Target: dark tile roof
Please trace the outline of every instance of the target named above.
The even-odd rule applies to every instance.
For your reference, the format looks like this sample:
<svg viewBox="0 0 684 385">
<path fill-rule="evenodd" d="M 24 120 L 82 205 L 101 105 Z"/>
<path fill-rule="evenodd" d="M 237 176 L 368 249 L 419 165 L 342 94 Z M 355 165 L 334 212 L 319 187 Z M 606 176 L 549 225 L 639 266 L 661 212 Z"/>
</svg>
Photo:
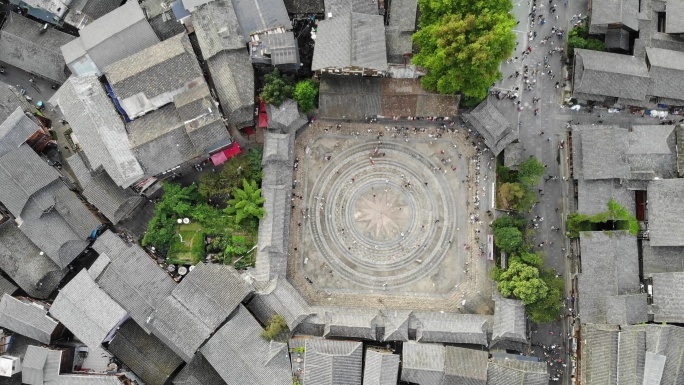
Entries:
<svg viewBox="0 0 684 385">
<path fill-rule="evenodd" d="M 110 0 L 74 0 L 69 5 L 69 11 L 64 19 L 65 23 L 69 24 L 78 28 L 79 29 L 110 12 L 117 8 L 120 4 L 119 2 Z"/>
<path fill-rule="evenodd" d="M 409 329 L 416 329 L 416 341 L 421 342 L 433 342 L 467 344 L 488 345 L 488 335 L 490 316 L 486 316 L 474 314 L 446 313 L 428 312 L 413 312 L 413 321 L 409 325 Z"/>
<path fill-rule="evenodd" d="M 32 297 L 42 299 L 47 298 L 60 282 L 66 273 L 46 255 L 23 233 L 19 229 L 13 221 L 8 221 L 0 225 L 0 268 L 28 294 Z"/>
<path fill-rule="evenodd" d="M 684 59 L 684 52 L 679 52 L 674 50 L 646 47 L 646 53 L 649 65 L 649 74 L 652 80 L 648 94 L 664 98 L 679 100 L 684 100 L 684 92 L 682 89 L 684 82 L 681 78 L 684 74 L 684 65 L 681 64 Z"/>
<path fill-rule="evenodd" d="M 639 276 L 639 266 L 636 236 L 624 235 L 619 232 L 612 234 L 601 232 L 581 232 L 580 237 L 580 249 L 582 272 L 579 276 L 578 290 L 580 294 L 580 304 L 582 311 L 582 321 L 588 323 L 607 323 L 607 298 L 611 296 L 640 293 Z"/>
<path fill-rule="evenodd" d="M 668 246 L 652 246 L 649 240 L 642 240 L 642 247 L 643 273 L 645 277 L 649 277 L 652 273 L 677 272 L 684 272 L 684 258 L 681 257 L 684 255 L 684 246 L 678 246 L 674 247 Z"/>
<path fill-rule="evenodd" d="M 173 385 L 225 385 L 226 383 L 201 353 L 197 352 L 194 356 L 191 362 L 185 365 L 185 366 L 173 380 Z"/>
<path fill-rule="evenodd" d="M 147 334 L 140 326 L 131 320 L 129 320 L 118 330 L 113 339 L 109 344 L 108 350 L 127 366 L 148 385 L 163 385 L 171 375 L 183 362 L 178 356 L 158 339 L 155 336 Z"/>
<path fill-rule="evenodd" d="M 0 32 L 0 61 L 22 69 L 29 73 L 43 77 L 57 83 L 62 83 L 67 79 L 66 65 L 61 53 L 59 47 L 75 39 L 75 37 L 52 28 L 42 31 L 43 24 L 32 20 L 12 12 L 7 18 Z"/>
<path fill-rule="evenodd" d="M 607 49 L 611 50 L 620 49 L 626 51 L 628 51 L 630 47 L 630 34 L 627 30 L 620 28 L 607 29 L 604 41 Z"/>
<path fill-rule="evenodd" d="M 371 77 L 343 76 L 338 76 L 327 74 L 322 74 L 319 93 L 319 116 L 324 117 L 351 119 L 363 119 L 369 116 L 381 115 L 382 107 L 382 79 Z"/>
<path fill-rule="evenodd" d="M 644 100 L 647 94 L 650 79 L 645 61 L 633 56 L 580 49 L 575 49 L 575 58 L 573 92 L 577 93 L 637 100 Z"/>
<path fill-rule="evenodd" d="M 360 385 L 362 381 L 362 367 L 363 345 L 361 342 L 333 340 L 311 339 L 305 341 L 304 377 L 301 385 L 329 385 L 345 383 L 345 385 Z"/>
<path fill-rule="evenodd" d="M 231 0 L 241 28 L 246 38 L 251 34 L 279 27 L 283 27 L 290 30 L 292 26 L 284 4 L 282 0 Z"/>
<path fill-rule="evenodd" d="M 654 322 L 667 322 L 680 323 L 684 322 L 684 302 L 682 302 L 682 290 L 684 290 L 684 272 L 668 272 L 664 273 L 656 273 L 651 275 L 653 282 L 653 304 L 651 307 L 654 317 Z"/>
<path fill-rule="evenodd" d="M 224 50 L 207 61 L 207 65 L 214 84 L 219 101 L 228 121 L 239 127 L 252 126 L 254 119 L 254 73 L 249 57 L 249 53 L 245 50 Z"/>
<path fill-rule="evenodd" d="M 376 326 L 381 323 L 381 318 L 379 312 L 375 309 L 349 308 L 326 308 L 318 311 L 318 315 L 324 312 L 326 322 L 324 330 L 324 337 L 330 338 L 335 337 L 374 340 L 378 340 L 378 334 Z"/>
<path fill-rule="evenodd" d="M 154 31 L 158 38 L 162 41 L 166 40 L 181 33 L 185 32 L 185 27 L 177 20 L 172 11 L 168 11 L 147 19 L 149 24 Z"/>
<path fill-rule="evenodd" d="M 400 357 L 399 355 L 388 352 L 382 352 L 367 348 L 366 350 L 364 367 L 363 384 L 366 385 L 396 385 L 398 381 L 398 377 Z"/>
<path fill-rule="evenodd" d="M 239 305 L 228 321 L 212 337 L 200 350 L 203 355 L 226 382 L 260 385 L 288 385 L 292 383 L 290 359 L 287 344 L 273 341 L 270 342 L 261 337 L 262 328 L 259 324 L 243 305 Z"/>
<path fill-rule="evenodd" d="M 393 64 L 408 64 L 410 61 L 410 57 L 405 57 L 404 55 L 413 53 L 413 49 L 412 32 L 403 32 L 399 27 L 386 26 L 385 31 L 388 63 Z"/>
<path fill-rule="evenodd" d="M 47 308 L 40 306 L 40 303 L 33 303 L 27 299 L 23 301 L 13 297 L 5 292 L 0 301 L 0 327 L 8 329 L 12 331 L 48 345 L 50 344 L 52 334 L 58 326 L 58 322 L 47 315 Z"/>
<path fill-rule="evenodd" d="M 117 224 L 120 220 L 131 214 L 144 200 L 141 196 L 129 189 L 120 188 L 104 170 L 95 173 L 92 177 L 91 183 L 86 186 L 83 191 L 84 197 L 108 218 L 113 224 Z"/>
<path fill-rule="evenodd" d="M 635 191 L 629 189 L 617 179 L 610 179 L 590 180 L 580 179 L 578 182 L 578 212 L 589 215 L 594 215 L 606 211 L 608 207 L 607 205 L 611 198 L 624 207 L 629 211 L 631 215 L 636 215 Z"/>
<path fill-rule="evenodd" d="M 383 341 L 408 341 L 408 329 L 411 318 L 412 312 L 407 310 L 380 310 L 384 320 L 384 332 Z"/>
<path fill-rule="evenodd" d="M 417 383 L 423 385 L 441 385 L 445 375 L 445 356 L 446 354 L 444 345 L 438 344 L 429 344 L 419 343 L 411 341 L 403 344 L 402 357 L 402 365 L 401 380 L 406 382 Z"/>
<path fill-rule="evenodd" d="M 199 263 L 158 307 L 152 315 L 150 327 L 157 336 L 168 345 L 182 358 L 187 362 L 192 361 L 192 356 L 200 346 L 226 319 L 237 306 L 251 293 L 251 289 L 242 278 L 232 267 L 228 266 Z"/>
<path fill-rule="evenodd" d="M 106 67 L 118 61 L 154 45 L 159 42 L 159 39 L 149 24 L 138 2 L 134 1 L 126 3 L 94 21 L 83 28 L 79 32 L 80 38 L 74 40 L 68 44 L 64 44 L 61 49 L 65 61 L 77 75 L 92 72 L 86 67 L 78 67 L 77 62 L 87 54 L 94 65 L 98 75 L 105 71 Z"/>
<path fill-rule="evenodd" d="M 291 285 L 287 279 L 283 277 L 277 277 L 270 282 L 266 288 L 255 293 L 256 294 L 247 305 L 248 308 L 262 324 L 266 324 L 273 315 L 278 314 L 284 317 L 290 330 L 294 330 L 305 318 L 314 312 L 295 287 Z"/>
<path fill-rule="evenodd" d="M 641 294 L 620 295 L 607 297 L 606 304 L 606 322 L 612 324 L 631 324 L 644 323 L 648 321 L 648 316 L 647 293 L 639 293 Z"/>
<path fill-rule="evenodd" d="M 147 321 L 157 306 L 172 292 L 176 285 L 172 278 L 165 273 L 147 254 L 143 249 L 134 244 L 128 244 L 109 230 L 99 236 L 93 247 L 101 256 L 105 256 L 111 262 L 98 274 L 92 274 L 96 283 L 110 296 L 125 309 L 135 322 L 148 332 Z M 108 246 L 102 245 L 107 242 Z"/>
<path fill-rule="evenodd" d="M 650 182 L 648 186 L 648 214 L 650 246 L 684 246 L 684 234 L 681 230 L 684 225 L 684 205 L 682 205 L 680 197 L 684 194 L 684 180 L 680 179 L 670 179 L 666 180 L 655 180 Z"/>
<path fill-rule="evenodd" d="M 296 131 L 299 128 L 308 122 L 307 117 L 298 110 L 297 103 L 290 98 L 282 103 L 279 108 L 273 105 L 267 105 L 268 123 L 270 129 L 280 130 L 284 132 Z"/>
<path fill-rule="evenodd" d="M 324 0 L 284 0 L 284 2 L 287 12 L 294 14 L 323 14 L 324 10 Z"/>
<path fill-rule="evenodd" d="M 412 32 L 416 30 L 417 6 L 418 0 L 394 0 L 390 3 L 389 14 L 389 26 L 397 29 L 402 32 Z"/>
<path fill-rule="evenodd" d="M 172 101 L 175 94 L 181 92 L 191 85 L 203 83 L 204 79 L 189 39 L 187 35 L 183 33 L 161 42 L 116 62 L 105 68 L 106 77 L 122 107 L 131 118 L 139 116 L 150 110 L 156 109 Z"/>
<path fill-rule="evenodd" d="M 19 94 L 15 87 L 4 82 L 0 81 L 0 122 L 4 122 L 17 108 L 21 108 L 25 105 L 26 101 L 21 99 Z"/>
<path fill-rule="evenodd" d="M 384 71 L 388 70 L 384 23 L 382 15 L 351 12 L 343 14 L 339 14 L 318 23 L 317 36 L 312 65 L 312 70 L 316 71 L 329 69 L 362 68 Z"/>
<path fill-rule="evenodd" d="M 573 153 L 574 165 L 573 172 L 576 179 L 605 179 L 620 178 L 629 179 L 630 171 L 625 154 L 625 149 L 628 145 L 627 140 L 628 133 L 626 129 L 614 126 L 575 126 L 573 130 Z"/>
<path fill-rule="evenodd" d="M 15 110 L 3 121 L 0 121 L 0 156 L 4 155 L 12 150 L 17 148 L 20 144 L 24 143 L 31 135 L 40 129 L 38 125 L 26 115 L 21 107 L 17 106 Z M 2 101 L 0 101 L 1 106 Z"/>
<path fill-rule="evenodd" d="M 549 382 L 549 376 L 546 362 L 535 362 L 511 359 L 500 359 L 494 358 L 487 364 L 487 385 L 508 385 L 513 384 L 536 385 L 547 385 Z"/>
<path fill-rule="evenodd" d="M 421 87 L 419 79 L 405 79 L 383 78 L 381 91 L 382 93 L 382 115 L 387 116 L 408 116 L 431 117 L 444 117 L 448 116 L 452 117 L 458 115 L 458 107 L 460 99 L 459 95 L 441 95 L 437 93 L 428 91 Z"/>
<path fill-rule="evenodd" d="M 507 299 L 502 297 L 496 292 L 495 299 L 495 310 L 493 320 L 492 347 L 522 351 L 523 347 L 527 346 L 527 326 L 525 308 L 521 300 Z"/>
<path fill-rule="evenodd" d="M 584 324 L 582 328 L 582 358 L 580 362 L 582 383 L 608 383 L 631 384 L 642 384 L 646 365 L 646 351 L 660 350 L 656 345 L 659 338 L 658 334 L 663 330 L 659 329 L 659 325 L 641 325 L 632 327 L 628 326 L 593 324 Z M 674 367 L 679 367 L 680 363 L 674 363 Z"/>
<path fill-rule="evenodd" d="M 16 286 L 11 282 L 2 276 L 0 276 L 0 295 L 8 294 L 11 295 L 19 288 Z M 1 265 L 0 269 L 2 269 Z"/>
<path fill-rule="evenodd" d="M 143 171 L 130 148 L 130 144 L 122 118 L 118 114 L 97 77 L 93 75 L 72 77 L 59 89 L 58 100 L 59 107 L 79 141 L 81 148 L 85 154 L 92 169 L 104 168 L 118 186 L 127 187 L 143 177 Z"/>
<path fill-rule="evenodd" d="M 45 348 L 32 345 L 27 348 L 22 365 L 22 383 L 33 385 L 40 385 L 46 383 L 55 383 L 59 376 L 61 356 L 62 352 L 57 350 L 52 350 Z"/>
<path fill-rule="evenodd" d="M 451 346 L 445 346 L 445 365 L 444 363 L 445 376 L 442 385 L 486 385 L 487 381 L 487 370 L 488 352 L 484 351 Z"/>
<path fill-rule="evenodd" d="M 80 272 L 61 290 L 50 308 L 50 315 L 57 319 L 79 339 L 91 348 L 98 347 L 109 333 L 126 315 L 126 311 L 122 308 L 100 288 L 96 285 L 85 269 Z"/>
<path fill-rule="evenodd" d="M 670 1 L 666 3 L 666 7 L 665 32 L 669 34 L 684 33 L 684 4 L 680 2 L 674 1 Z"/>
<path fill-rule="evenodd" d="M 325 0 L 325 14 L 333 13 L 333 17 L 344 14 L 348 14 L 352 12 L 373 15 L 379 14 L 378 4 L 376 0 Z"/>
<path fill-rule="evenodd" d="M 620 24 L 634 31 L 639 31 L 638 15 L 639 11 L 639 0 L 608 0 L 594 4 L 591 9 L 591 25 L 592 33 L 594 33 L 595 26 L 601 26 L 605 27 L 609 25 Z"/>
<path fill-rule="evenodd" d="M 485 143 L 496 156 L 509 144 L 518 139 L 518 128 L 513 126 L 495 105 L 493 97 L 490 96 L 486 99 L 470 112 L 463 114 L 465 119 L 484 137 Z"/>
<path fill-rule="evenodd" d="M 193 13 L 193 24 L 198 42 L 201 50 L 203 59 L 207 60 L 213 57 L 218 53 L 224 50 L 245 50 L 246 42 L 249 41 L 249 33 L 245 38 L 240 28 L 235 10 L 230 0 L 215 0 L 199 6 Z"/>
</svg>

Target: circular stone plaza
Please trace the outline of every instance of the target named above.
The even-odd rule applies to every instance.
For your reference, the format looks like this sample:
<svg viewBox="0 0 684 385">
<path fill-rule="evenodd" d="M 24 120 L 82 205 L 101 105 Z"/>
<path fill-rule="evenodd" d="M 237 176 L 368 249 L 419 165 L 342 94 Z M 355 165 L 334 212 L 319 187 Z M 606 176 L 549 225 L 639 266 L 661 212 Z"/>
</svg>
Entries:
<svg viewBox="0 0 684 385">
<path fill-rule="evenodd" d="M 480 153 L 463 130 L 416 124 L 407 127 L 318 121 L 299 131 L 296 139 L 293 202 L 288 269 L 288 278 L 302 293 L 310 304 L 342 306 L 451 311 L 485 314 L 492 314 L 492 284 L 487 272 L 486 227 L 491 219 L 487 213 L 492 202 L 493 164 L 490 152 Z"/>
</svg>

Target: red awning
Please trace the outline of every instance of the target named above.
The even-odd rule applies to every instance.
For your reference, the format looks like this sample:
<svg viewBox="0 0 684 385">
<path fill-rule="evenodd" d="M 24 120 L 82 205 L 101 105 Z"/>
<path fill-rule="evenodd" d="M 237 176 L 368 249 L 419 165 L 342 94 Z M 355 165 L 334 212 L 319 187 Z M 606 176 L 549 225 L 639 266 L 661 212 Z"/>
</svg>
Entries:
<svg viewBox="0 0 684 385">
<path fill-rule="evenodd" d="M 263 100 L 259 102 L 259 104 L 258 127 L 264 129 L 268 127 L 268 117 L 266 109 L 266 105 L 264 101 Z"/>
<path fill-rule="evenodd" d="M 250 135 L 254 135 L 255 133 L 253 127 L 249 126 L 241 129 L 245 134 L 249 136 Z"/>
<path fill-rule="evenodd" d="M 231 147 L 222 151 L 211 156 L 212 163 L 216 166 L 223 163 L 232 157 L 241 153 L 241 149 L 236 141 Z"/>
</svg>

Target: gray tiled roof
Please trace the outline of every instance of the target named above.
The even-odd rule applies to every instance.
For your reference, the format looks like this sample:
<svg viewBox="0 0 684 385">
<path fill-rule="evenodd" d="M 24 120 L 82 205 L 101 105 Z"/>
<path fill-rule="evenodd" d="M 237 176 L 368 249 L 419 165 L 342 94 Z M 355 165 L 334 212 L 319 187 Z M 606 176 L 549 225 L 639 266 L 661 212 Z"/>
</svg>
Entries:
<svg viewBox="0 0 684 385">
<path fill-rule="evenodd" d="M 382 114 L 382 79 L 373 77 L 343 76 L 339 76 L 328 74 L 322 74 L 319 92 L 319 115 L 325 117 L 351 119 L 363 119 L 368 117 Z"/>
<path fill-rule="evenodd" d="M 584 324 L 582 328 L 582 342 L 581 379 L 582 383 L 600 383 L 605 384 L 612 383 L 616 383 L 617 371 L 617 359 L 619 326 L 615 325 Z"/>
<path fill-rule="evenodd" d="M 19 288 L 16 286 L 11 282 L 2 276 L 0 276 L 0 295 L 8 294 L 11 295 Z M 1 270 L 3 268 L 1 267 L 0 267 Z M 0 242 L 2 242 L 1 239 Z"/>
<path fill-rule="evenodd" d="M 627 129 L 614 126 L 575 126 L 573 130 L 573 151 L 574 167 L 573 172 L 576 179 L 603 179 L 622 178 L 629 179 L 630 175 L 629 165 L 625 156 L 625 149 L 628 144 L 628 133 Z"/>
<path fill-rule="evenodd" d="M 199 263 L 160 305 L 152 315 L 150 327 L 157 336 L 168 345 L 182 358 L 187 362 L 191 361 L 193 354 L 209 336 L 252 291 L 243 279 L 233 268 L 229 266 Z"/>
<path fill-rule="evenodd" d="M 254 116 L 253 112 L 254 104 L 254 73 L 249 57 L 249 53 L 245 50 L 223 50 L 207 61 L 208 70 L 214 83 L 219 101 L 228 121 L 240 127 L 253 125 Z"/>
<path fill-rule="evenodd" d="M 487 334 L 489 327 L 490 316 L 486 316 L 474 314 L 446 313 L 428 312 L 413 312 L 414 321 L 409 325 L 409 329 L 416 329 L 416 341 L 421 342 L 434 342 L 468 344 L 488 345 L 488 341 Z"/>
<path fill-rule="evenodd" d="M 671 322 L 682 323 L 684 320 L 684 304 L 682 301 L 682 290 L 684 290 L 684 272 L 668 272 L 666 273 L 658 273 L 652 274 L 653 286 L 653 304 L 650 308 L 654 314 L 654 322 Z"/>
<path fill-rule="evenodd" d="M 291 138 L 291 134 L 287 133 L 277 133 L 269 130 L 269 131 L 264 132 L 264 140 L 265 138 L 263 159 L 264 165 L 265 165 L 271 162 L 279 162 L 288 163 L 292 157 L 293 149 Z"/>
<path fill-rule="evenodd" d="M 168 11 L 147 19 L 150 25 L 160 40 L 164 41 L 180 33 L 186 32 L 184 25 L 177 20 L 171 9 L 168 10 Z"/>
<path fill-rule="evenodd" d="M 338 15 L 330 19 L 323 20 L 318 23 L 317 36 L 312 65 L 312 70 L 317 71 L 332 68 L 366 68 L 384 72 L 388 69 L 384 22 L 382 16 L 354 12 Z"/>
<path fill-rule="evenodd" d="M 612 324 L 633 324 L 648 322 L 648 316 L 647 293 L 641 293 L 639 294 L 608 296 L 606 302 L 606 322 Z"/>
<path fill-rule="evenodd" d="M 170 376 L 183 361 L 170 349 L 154 336 L 148 334 L 139 326 L 134 321 L 129 320 L 119 329 L 111 342 L 109 343 L 108 350 L 127 366 L 148 385 L 163 385 Z"/>
<path fill-rule="evenodd" d="M 388 352 L 381 352 L 367 348 L 366 351 L 364 369 L 363 384 L 368 385 L 397 385 L 400 357 L 399 355 Z"/>
<path fill-rule="evenodd" d="M 4 155 L 10 151 L 17 148 L 21 144 L 25 142 L 32 134 L 39 130 L 39 126 L 24 113 L 21 107 L 17 106 L 15 110 L 3 121 L 0 124 L 0 156 Z"/>
<path fill-rule="evenodd" d="M 485 385 L 487 381 L 487 370 L 488 352 L 484 351 L 451 346 L 445 346 L 445 362 L 444 366 L 445 372 L 445 376 L 442 385 Z"/>
<path fill-rule="evenodd" d="M 680 52 L 673 50 L 646 47 L 646 51 L 649 64 L 649 73 L 652 80 L 649 90 L 649 95 L 672 99 L 680 100 L 684 100 L 684 92 L 681 88 L 684 87 L 684 80 L 681 79 L 684 74 L 684 66 L 682 63 L 684 60 L 684 52 Z"/>
<path fill-rule="evenodd" d="M 225 325 L 219 329 L 201 349 L 202 355 L 207 359 L 226 382 L 260 385 L 285 385 L 291 383 L 291 368 L 287 344 L 272 341 L 270 342 L 261 337 L 262 328 L 244 306 L 240 305 Z"/>
<path fill-rule="evenodd" d="M 499 154 L 507 145 L 518 139 L 518 128 L 513 126 L 503 114 L 499 110 L 493 102 L 493 97 L 490 96 L 469 113 L 465 113 L 464 116 L 471 125 L 484 137 L 485 143 L 495 155 Z"/>
<path fill-rule="evenodd" d="M 21 99 L 19 94 L 15 87 L 4 82 L 0 81 L 0 122 L 4 122 L 16 109 L 21 107 L 25 105 L 26 101 Z"/>
<path fill-rule="evenodd" d="M 0 225 L 0 268 L 31 297 L 45 299 L 54 290 L 65 275 L 65 271 L 58 266 L 45 254 L 41 255 L 41 251 L 11 220 Z"/>
<path fill-rule="evenodd" d="M 408 329 L 412 312 L 407 310 L 380 310 L 384 320 L 384 334 L 383 341 L 408 341 Z"/>
<path fill-rule="evenodd" d="M 514 142 L 506 146 L 504 150 L 504 166 L 508 167 L 514 170 L 517 170 L 519 165 L 524 161 L 524 147 L 522 143 L 518 142 Z"/>
<path fill-rule="evenodd" d="M 58 99 L 60 109 L 69 123 L 80 143 L 81 148 L 87 157 L 88 162 L 93 169 L 103 167 L 118 186 L 127 187 L 143 177 L 143 170 L 130 149 L 130 145 L 124 124 L 96 76 L 95 75 L 72 77 L 60 88 Z"/>
<path fill-rule="evenodd" d="M 87 25 L 79 31 L 80 38 L 60 47 L 67 64 L 73 67 L 75 63 L 86 54 L 96 66 L 100 73 L 104 71 L 107 66 L 136 53 L 159 42 L 158 38 L 148 23 L 140 6 L 136 1 L 126 2 L 126 3 Z"/>
<path fill-rule="evenodd" d="M 7 153 L 0 157 L 0 179 L 4 180 L 0 185 L 0 202 L 16 217 L 22 217 L 22 211 L 26 205 L 30 203 L 31 198 L 49 185 L 58 180 L 58 173 L 34 152 L 28 144 L 22 144 L 22 145 Z"/>
<path fill-rule="evenodd" d="M 684 246 L 678 246 L 674 247 L 666 246 L 662 247 L 658 246 L 652 246 L 649 240 L 642 240 L 642 249 L 643 271 L 644 276 L 647 277 L 654 273 L 673 272 L 684 272 Z"/>
<path fill-rule="evenodd" d="M 606 31 L 604 40 L 607 50 L 613 50 L 620 49 L 625 51 L 629 51 L 630 47 L 630 34 L 627 30 L 620 28 L 611 28 Z"/>
<path fill-rule="evenodd" d="M 591 10 L 591 32 L 594 33 L 594 26 L 605 27 L 609 25 L 622 25 L 634 31 L 639 31 L 639 24 L 637 16 L 639 12 L 639 0 L 605 0 L 593 4 Z"/>
<path fill-rule="evenodd" d="M 429 344 L 419 343 L 411 341 L 403 344 L 401 380 L 407 382 L 418 383 L 422 385 L 441 385 L 445 375 L 445 358 L 446 354 L 444 345 L 438 344 Z"/>
<path fill-rule="evenodd" d="M 326 323 L 324 331 L 324 337 L 342 337 L 358 339 L 377 340 L 378 337 L 376 327 L 380 320 L 380 316 L 378 311 L 374 309 L 350 308 L 325 308 L 325 313 Z M 322 310 L 317 312 L 321 314 Z"/>
<path fill-rule="evenodd" d="M 277 277 L 270 282 L 266 288 L 258 292 L 247 305 L 249 309 L 262 324 L 265 324 L 273 315 L 278 314 L 284 317 L 290 330 L 294 330 L 306 317 L 314 312 L 295 287 L 290 284 L 284 277 Z"/>
<path fill-rule="evenodd" d="M 144 200 L 141 196 L 128 189 L 120 188 L 104 170 L 95 173 L 92 177 L 91 183 L 84 188 L 83 194 L 88 201 L 96 207 L 114 224 L 118 223 L 122 219 L 132 213 Z"/>
<path fill-rule="evenodd" d="M 173 101 L 173 96 L 203 82 L 203 76 L 187 34 L 180 34 L 116 62 L 105 68 L 105 73 L 110 84 L 123 109 L 127 112 L 130 118 L 134 118 Z"/>
<path fill-rule="evenodd" d="M 8 329 L 14 332 L 49 345 L 51 341 L 51 336 L 58 324 L 58 322 L 47 315 L 47 309 L 37 306 L 39 304 L 32 304 L 29 300 L 23 301 L 15 298 L 5 293 L 0 301 L 0 327 Z"/>
<path fill-rule="evenodd" d="M 122 308 L 100 288 L 96 285 L 85 269 L 79 272 L 65 287 L 60 290 L 58 295 L 50 309 L 50 315 L 58 320 L 78 338 L 91 348 L 98 347 L 108 334 L 126 315 L 126 311 Z"/>
<path fill-rule="evenodd" d="M 170 104 L 135 120 L 127 125 L 130 135 L 132 148 L 147 174 L 154 175 L 161 173 L 201 155 L 203 151 L 194 147 L 185 127 L 179 118 L 174 106 Z"/>
<path fill-rule="evenodd" d="M 32 20 L 12 12 L 7 18 L 0 32 L 0 61 L 22 69 L 29 73 L 37 75 L 58 83 L 64 82 L 67 78 L 65 61 L 58 48 L 76 38 L 53 28 L 42 31 L 43 24 Z"/>
<path fill-rule="evenodd" d="M 642 100 L 646 97 L 650 80 L 645 60 L 632 56 L 581 49 L 575 49 L 574 83 L 574 93 L 623 98 L 625 99 Z"/>
<path fill-rule="evenodd" d="M 135 321 L 139 325 L 148 333 L 147 320 L 157 306 L 172 292 L 176 285 L 172 278 L 165 273 L 147 254 L 144 250 L 135 244 L 129 245 L 118 236 L 109 230 L 100 235 L 93 246 L 102 255 L 106 256 L 111 262 L 101 273 L 95 276 L 95 281 L 109 295 L 123 307 Z M 100 244 L 105 242 L 116 246 L 106 248 Z"/>
<path fill-rule="evenodd" d="M 647 351 L 645 355 L 644 371 L 643 376 L 644 381 L 643 385 L 659 385 L 662 379 L 662 375 L 665 367 L 666 357 L 663 355 L 657 354 Z"/>
<path fill-rule="evenodd" d="M 30 345 L 27 349 L 22 365 L 22 383 L 33 385 L 52 384 L 59 377 L 61 356 L 62 352 L 58 350 L 51 350 L 46 348 Z"/>
<path fill-rule="evenodd" d="M 282 0 L 232 0 L 233 5 L 242 31 L 247 39 L 250 34 L 279 27 L 283 27 L 287 29 L 291 29 L 292 25 Z"/>
<path fill-rule="evenodd" d="M 284 2 L 286 9 L 289 13 L 298 14 L 322 14 L 324 11 L 324 4 L 323 0 L 284 0 Z"/>
<path fill-rule="evenodd" d="M 290 132 L 290 130 L 295 130 L 307 123 L 308 121 L 305 115 L 298 111 L 297 103 L 293 100 L 289 99 L 282 103 L 279 107 L 272 105 L 267 105 L 268 121 L 268 128 L 277 130 L 281 130 L 284 132 Z"/>
<path fill-rule="evenodd" d="M 523 347 L 527 345 L 527 333 L 525 308 L 521 300 L 507 299 L 500 296 L 497 291 L 495 299 L 495 310 L 493 320 L 493 326 L 492 345 L 501 348 L 522 351 Z"/>
<path fill-rule="evenodd" d="M 676 1 L 667 1 L 666 4 L 666 9 L 665 32 L 669 34 L 684 33 L 684 3 Z"/>
<path fill-rule="evenodd" d="M 617 382 L 622 385 L 643 385 L 643 379 L 645 363 L 646 343 L 646 332 L 642 330 L 621 330 L 619 334 L 618 345 Z"/>
<path fill-rule="evenodd" d="M 487 366 L 487 385 L 547 385 L 549 382 L 549 378 L 547 366 L 546 362 L 535 362 L 511 359 L 500 359 L 494 358 Z"/>
<path fill-rule="evenodd" d="M 263 45 L 261 49 L 263 53 L 267 53 L 270 54 L 270 64 L 275 66 L 292 64 L 297 68 L 299 68 L 300 62 L 298 44 L 293 32 L 281 32 L 279 33 L 263 33 L 259 35 L 260 41 Z M 252 58 L 255 59 L 254 52 L 252 53 Z"/>
<path fill-rule="evenodd" d="M 684 246 L 684 233 L 682 229 L 684 225 L 684 207 L 680 198 L 684 195 L 684 179 L 669 179 L 667 180 L 655 180 L 650 182 L 648 186 L 648 214 L 650 246 Z"/>
<path fill-rule="evenodd" d="M 311 339 L 305 341 L 304 377 L 301 385 L 331 385 L 335 384 L 356 385 L 360 385 L 362 381 L 362 366 L 363 344 L 359 342 L 332 340 Z"/>
<path fill-rule="evenodd" d="M 400 32 L 412 32 L 416 30 L 417 5 L 418 1 L 416 0 L 395 0 L 390 3 L 389 14 L 389 26 L 397 28 Z"/>
<path fill-rule="evenodd" d="M 386 26 L 385 29 L 387 52 L 388 63 L 397 64 L 410 63 L 410 58 L 403 55 L 413 53 L 413 47 L 412 32 L 403 32 L 400 28 L 388 26 Z"/>
<path fill-rule="evenodd" d="M 54 382 L 50 383 L 50 385 L 121 385 L 125 384 L 124 379 L 126 378 L 123 374 L 113 375 L 83 374 L 64 374 L 58 376 Z"/>
<path fill-rule="evenodd" d="M 616 295 L 635 294 L 640 291 L 639 276 L 639 266 L 636 236 L 622 234 L 618 232 L 611 235 L 603 232 L 581 232 L 580 237 L 582 272 L 579 276 L 578 290 L 580 294 L 580 304 L 582 311 L 582 321 L 588 323 L 607 323 L 607 297 Z"/>
<path fill-rule="evenodd" d="M 74 0 L 69 5 L 69 11 L 64 19 L 65 23 L 72 25 L 78 28 L 86 25 L 112 11 L 120 5 L 117 1 L 107 0 Z"/>
<path fill-rule="evenodd" d="M 629 211 L 631 215 L 635 215 L 636 207 L 634 191 L 629 189 L 617 179 L 610 179 L 590 180 L 580 179 L 578 182 L 578 212 L 589 215 L 594 215 L 606 211 L 608 207 L 607 205 L 611 198 L 624 207 Z"/>
<path fill-rule="evenodd" d="M 369 14 L 372 15 L 377 15 L 379 12 L 378 5 L 376 0 L 325 0 L 325 14 L 332 13 L 334 17 L 343 14 L 347 14 L 352 12 Z"/>
<path fill-rule="evenodd" d="M 173 385 L 225 385 L 226 383 L 201 353 L 202 352 L 197 352 L 190 363 L 186 364 L 173 381 Z"/>
<path fill-rule="evenodd" d="M 193 24 L 198 42 L 201 50 L 203 59 L 207 60 L 224 50 L 245 50 L 245 43 L 249 40 L 249 36 L 245 39 L 240 28 L 233 4 L 228 0 L 215 0 L 200 6 L 192 13 L 193 17 Z"/>
</svg>

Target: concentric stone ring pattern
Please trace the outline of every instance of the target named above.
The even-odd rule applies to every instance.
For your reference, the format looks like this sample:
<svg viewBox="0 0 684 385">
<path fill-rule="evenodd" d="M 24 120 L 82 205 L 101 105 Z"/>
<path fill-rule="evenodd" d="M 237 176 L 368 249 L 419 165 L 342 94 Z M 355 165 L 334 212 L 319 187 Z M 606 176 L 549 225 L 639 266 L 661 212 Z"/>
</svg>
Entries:
<svg viewBox="0 0 684 385">
<path fill-rule="evenodd" d="M 375 292 L 382 291 L 410 295 L 445 295 L 458 286 L 465 273 L 466 250 L 463 246 L 468 228 L 467 189 L 464 183 L 469 166 L 468 157 L 459 156 L 458 146 L 453 141 L 419 135 L 390 131 L 377 136 L 350 134 L 320 134 L 307 144 L 303 159 L 296 160 L 300 178 L 294 184 L 303 184 L 302 194 L 294 199 L 302 213 L 295 236 L 300 235 L 297 244 L 303 246 L 295 252 L 298 264 L 311 284 L 327 292 Z"/>
</svg>

